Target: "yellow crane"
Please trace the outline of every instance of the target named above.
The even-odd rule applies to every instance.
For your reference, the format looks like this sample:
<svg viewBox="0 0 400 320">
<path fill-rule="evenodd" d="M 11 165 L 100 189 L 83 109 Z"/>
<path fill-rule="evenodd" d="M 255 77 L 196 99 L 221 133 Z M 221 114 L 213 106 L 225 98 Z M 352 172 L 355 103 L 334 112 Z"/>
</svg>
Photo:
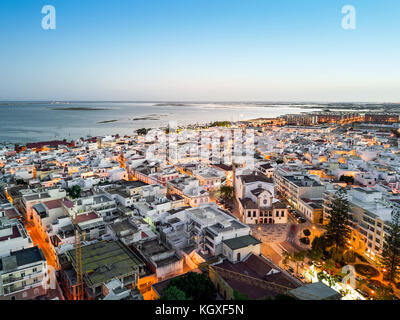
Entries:
<svg viewBox="0 0 400 320">
<path fill-rule="evenodd" d="M 76 287 L 76 291 L 75 300 L 84 300 L 84 287 L 83 280 L 82 259 L 81 240 L 81 236 L 78 228 L 77 217 L 77 213 L 75 213 L 75 219 L 74 217 L 75 227 L 75 267 L 77 282 Z"/>
</svg>

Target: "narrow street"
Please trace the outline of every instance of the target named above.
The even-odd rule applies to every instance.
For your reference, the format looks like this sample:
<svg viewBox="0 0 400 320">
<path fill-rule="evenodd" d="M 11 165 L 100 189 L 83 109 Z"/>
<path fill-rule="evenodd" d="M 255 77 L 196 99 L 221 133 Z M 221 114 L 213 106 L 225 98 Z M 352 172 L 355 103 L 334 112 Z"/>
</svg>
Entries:
<svg viewBox="0 0 400 320">
<path fill-rule="evenodd" d="M 38 245 L 39 247 L 42 251 L 46 259 L 48 265 L 52 266 L 57 270 L 59 270 L 58 261 L 58 259 L 54 251 L 53 251 L 51 243 L 46 241 L 43 237 L 38 231 L 36 227 L 31 223 L 27 224 L 26 223 L 26 228 L 32 240 L 34 245 Z"/>
</svg>

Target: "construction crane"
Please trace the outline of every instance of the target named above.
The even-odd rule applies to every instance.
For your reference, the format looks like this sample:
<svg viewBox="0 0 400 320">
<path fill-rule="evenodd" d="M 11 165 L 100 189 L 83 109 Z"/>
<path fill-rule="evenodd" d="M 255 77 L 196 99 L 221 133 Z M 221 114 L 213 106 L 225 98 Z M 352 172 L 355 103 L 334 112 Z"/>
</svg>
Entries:
<svg viewBox="0 0 400 320">
<path fill-rule="evenodd" d="M 74 224 L 75 222 L 75 268 L 77 281 L 76 286 L 76 291 L 75 300 L 84 300 L 84 289 L 83 280 L 82 259 L 81 240 L 81 236 L 78 227 L 77 217 L 77 213 L 75 213 Z"/>
</svg>

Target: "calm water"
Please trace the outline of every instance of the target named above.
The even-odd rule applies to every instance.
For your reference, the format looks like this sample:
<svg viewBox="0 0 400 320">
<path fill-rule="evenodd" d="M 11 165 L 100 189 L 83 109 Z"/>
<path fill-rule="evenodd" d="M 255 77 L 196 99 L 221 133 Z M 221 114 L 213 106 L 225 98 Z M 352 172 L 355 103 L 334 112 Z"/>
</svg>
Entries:
<svg viewBox="0 0 400 320">
<path fill-rule="evenodd" d="M 165 105 L 157 105 L 157 103 L 106 102 L 62 103 L 24 103 L 20 102 L 12 103 L 2 102 L 0 106 L 0 142 L 22 143 L 58 139 L 76 139 L 80 137 L 116 134 L 125 135 L 131 135 L 136 129 L 167 126 L 170 121 L 177 121 L 178 126 L 194 123 L 205 123 L 217 120 L 227 120 L 231 121 L 244 120 L 260 117 L 275 117 L 290 113 L 299 113 L 312 110 L 306 106 L 253 104 L 213 104 L 209 103 L 205 104 Z"/>
</svg>

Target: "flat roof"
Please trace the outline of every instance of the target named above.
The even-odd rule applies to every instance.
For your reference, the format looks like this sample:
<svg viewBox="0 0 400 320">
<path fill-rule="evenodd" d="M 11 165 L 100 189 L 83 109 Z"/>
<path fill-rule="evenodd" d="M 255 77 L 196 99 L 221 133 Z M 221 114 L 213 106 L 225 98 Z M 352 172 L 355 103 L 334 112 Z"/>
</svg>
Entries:
<svg viewBox="0 0 400 320">
<path fill-rule="evenodd" d="M 49 209 L 51 210 L 52 209 L 60 208 L 61 206 L 61 200 L 48 200 L 50 201 L 43 202 L 43 206 L 44 205 Z"/>
<path fill-rule="evenodd" d="M 144 263 L 132 252 L 119 241 L 102 241 L 82 247 L 82 269 L 85 274 L 86 282 L 89 287 L 96 287 L 117 277 L 133 275 L 139 266 L 144 266 Z M 66 252 L 66 255 L 75 268 L 75 248 Z"/>
<path fill-rule="evenodd" d="M 301 300 L 335 300 L 340 298 L 341 294 L 328 286 L 321 282 L 315 282 L 317 283 L 312 283 L 289 291 L 290 294 Z"/>
<path fill-rule="evenodd" d="M 86 222 L 91 220 L 98 219 L 99 217 L 99 216 L 96 212 L 92 211 L 92 212 L 84 214 L 77 215 L 76 219 L 77 223 L 79 223 Z"/>
<path fill-rule="evenodd" d="M 27 248 L 12 252 L 11 252 L 10 256 L 4 257 L 0 259 L 0 270 L 9 271 L 13 270 L 20 266 L 26 265 L 42 261 L 46 261 L 42 252 L 37 245 L 33 247 Z"/>
<path fill-rule="evenodd" d="M 250 245 L 254 245 L 262 243 L 252 235 L 246 235 L 244 236 L 238 237 L 227 240 L 224 240 L 223 243 L 227 245 L 230 249 L 234 250 L 250 246 Z"/>
</svg>

